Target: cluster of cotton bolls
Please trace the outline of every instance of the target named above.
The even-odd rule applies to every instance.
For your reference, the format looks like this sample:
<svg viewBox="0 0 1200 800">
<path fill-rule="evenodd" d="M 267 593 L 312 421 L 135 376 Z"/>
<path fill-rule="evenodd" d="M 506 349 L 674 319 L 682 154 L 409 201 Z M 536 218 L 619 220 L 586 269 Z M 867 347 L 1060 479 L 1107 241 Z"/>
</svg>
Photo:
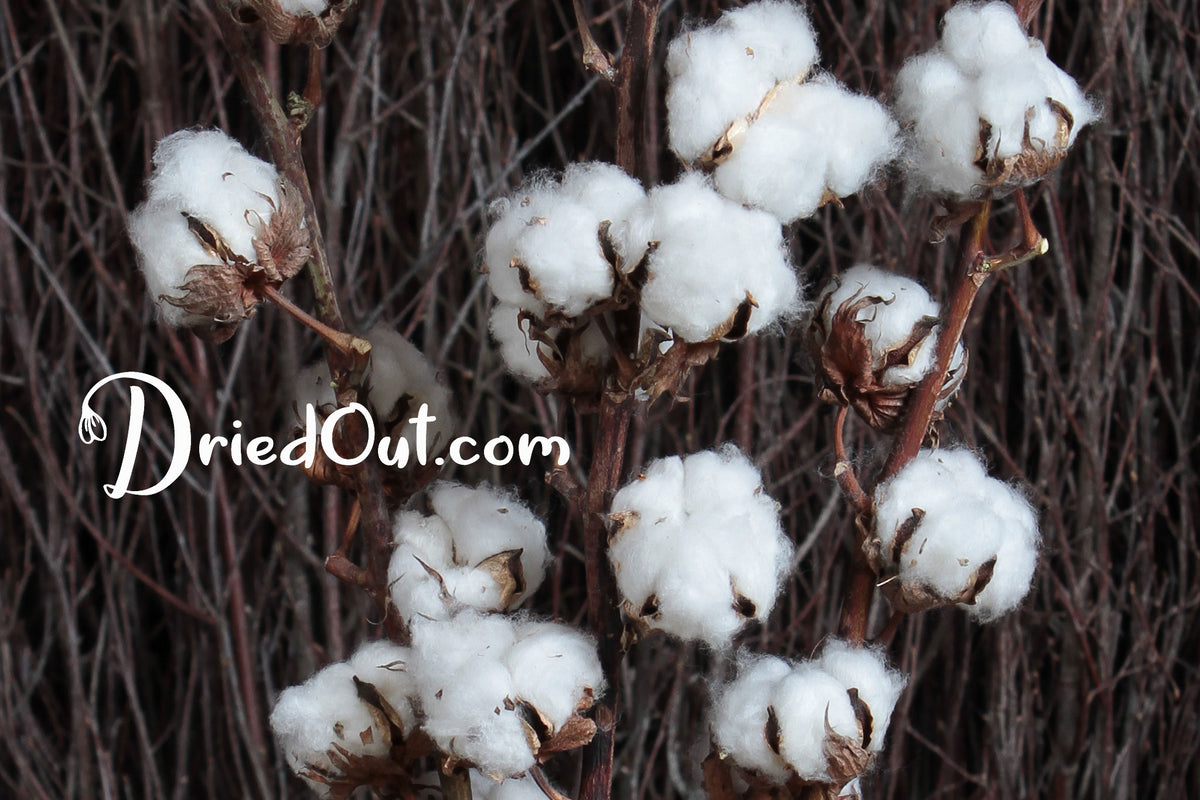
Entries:
<svg viewBox="0 0 1200 800">
<path fill-rule="evenodd" d="M 385 325 L 375 325 L 363 335 L 371 344 L 370 358 L 363 377 L 364 395 L 360 398 L 383 428 L 383 434 L 405 439 L 412 459 L 419 453 L 431 454 L 443 451 L 451 441 L 455 425 L 449 389 L 438 380 L 436 371 L 423 354 L 398 332 Z M 296 378 L 295 395 L 298 414 L 303 421 L 311 404 L 314 412 L 326 414 L 338 405 L 327 362 L 321 359 L 301 370 Z M 423 426 L 410 422 L 419 412 L 422 404 L 433 419 Z M 423 427 L 425 442 L 420 442 Z"/>
<path fill-rule="evenodd" d="M 924 450 L 893 478 L 878 485 L 874 499 L 874 537 L 868 544 L 876 570 L 885 580 L 881 587 L 899 609 L 909 611 L 956 603 L 962 604 L 977 620 L 990 621 L 1014 609 L 1028 592 L 1036 566 L 1040 538 L 1035 514 L 1026 499 L 1010 486 L 988 475 L 984 466 L 972 451 L 963 448 L 933 451 Z"/>
<path fill-rule="evenodd" d="M 702 641 L 715 648 L 728 647 L 734 634 L 751 621 L 765 621 L 774 605 L 780 585 L 788 572 L 793 548 L 780 523 L 778 506 L 763 490 L 760 473 L 736 447 L 729 446 L 719 451 L 705 451 L 682 458 L 675 456 L 655 461 L 613 497 L 612 516 L 618 527 L 610 538 L 609 554 L 626 615 L 636 628 L 664 631 L 684 639 Z"/>
<path fill-rule="evenodd" d="M 291 769 L 322 797 L 329 796 L 330 785 L 344 778 L 342 761 L 346 756 L 388 758 L 392 748 L 418 727 L 419 720 L 413 704 L 417 689 L 408 668 L 411 655 L 410 649 L 387 642 L 373 642 L 362 646 L 348 661 L 335 663 L 317 672 L 303 684 L 286 689 L 279 695 L 270 717 L 270 724 Z M 362 700 L 356 680 L 374 687 L 378 695 L 374 704 Z"/>
<path fill-rule="evenodd" d="M 388 570 L 388 582 L 392 600 L 401 617 L 410 623 L 423 619 L 446 620 L 464 606 L 484 611 L 505 612 L 519 605 L 539 587 L 550 556 L 543 523 L 516 497 L 485 484 L 474 488 L 450 482 L 438 482 L 428 491 L 433 514 L 428 517 L 416 511 L 401 511 L 394 520 L 394 549 Z"/>
<path fill-rule="evenodd" d="M 920 190 L 952 198 L 973 198 L 996 186 L 1022 186 L 1036 181 L 1061 160 L 1082 128 L 1099 116 L 1073 79 L 1048 59 L 1043 43 L 1027 36 L 1012 6 L 1004 2 L 959 3 L 946 14 L 939 46 L 908 61 L 897 76 L 894 111 L 909 133 L 906 157 L 913 182 Z"/>
<path fill-rule="evenodd" d="M 873 755 L 881 751 L 894 707 L 906 683 L 903 675 L 888 666 L 882 650 L 830 639 L 816 660 L 794 663 L 772 656 L 742 656 L 736 678 L 716 691 L 711 723 L 714 741 L 720 753 L 730 758 L 741 768 L 780 784 L 794 775 L 807 782 L 841 786 L 868 769 Z"/>
<path fill-rule="evenodd" d="M 422 728 L 445 753 L 470 764 L 497 780 L 525 772 L 536 763 L 540 746 L 562 732 L 579 711 L 587 709 L 606 686 L 593 639 L 572 627 L 556 623 L 464 611 L 449 621 L 427 621 L 413 628 L 412 674 L 423 719 Z"/>
<path fill-rule="evenodd" d="M 866 264 L 860 264 L 831 279 L 820 293 L 809 333 L 810 351 L 822 385 L 822 397 L 829 402 L 852 405 L 873 427 L 887 431 L 902 421 L 907 395 L 934 367 L 940 307 L 915 280 Z M 961 342 L 957 346 L 935 410 L 943 411 L 964 378 L 967 354 Z"/>
<path fill-rule="evenodd" d="M 815 34 L 801 5 L 767 0 L 726 12 L 714 24 L 684 32 L 668 48 L 668 130 L 672 149 L 685 161 L 712 168 L 715 187 L 731 199 L 767 210 L 785 224 L 812 215 L 822 203 L 858 192 L 898 151 L 898 127 L 883 105 L 873 99 L 852 93 L 828 75 L 811 76 L 817 55 Z"/>
<path fill-rule="evenodd" d="M 302 214 L 290 192 L 285 191 L 274 166 L 249 154 L 238 142 L 219 130 L 181 130 L 159 141 L 153 155 L 153 170 L 147 182 L 147 198 L 130 216 L 129 231 L 151 296 L 165 322 L 175 327 L 187 327 L 218 342 L 229 337 L 242 319 L 252 313 L 259 300 L 256 289 L 265 284 L 277 285 L 297 272 L 309 255 L 308 238 L 303 229 Z"/>
</svg>

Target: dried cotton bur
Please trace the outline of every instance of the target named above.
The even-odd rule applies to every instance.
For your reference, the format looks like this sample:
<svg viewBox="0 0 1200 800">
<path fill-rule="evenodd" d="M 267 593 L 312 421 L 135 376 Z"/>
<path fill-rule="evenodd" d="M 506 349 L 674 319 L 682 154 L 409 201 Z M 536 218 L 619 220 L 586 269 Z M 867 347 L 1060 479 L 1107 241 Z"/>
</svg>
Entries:
<svg viewBox="0 0 1200 800">
<path fill-rule="evenodd" d="M 635 635 L 660 630 L 686 640 L 701 641 L 718 650 L 729 646 L 734 635 L 752 621 L 763 622 L 769 615 L 790 565 L 793 546 L 780 525 L 778 505 L 763 490 L 760 473 L 735 446 L 656 461 L 614 496 L 609 554 L 625 614 Z"/>
<path fill-rule="evenodd" d="M 827 402 L 853 407 L 870 426 L 882 432 L 892 432 L 904 422 L 908 399 L 912 391 L 934 367 L 940 305 L 914 280 L 864 263 L 832 278 L 821 291 L 808 332 L 810 354 L 820 383 L 820 398 Z M 966 375 L 967 355 L 961 341 L 957 346 L 935 408 L 938 415 L 945 409 Z"/>
<path fill-rule="evenodd" d="M 904 162 L 913 188 L 953 201 L 966 201 L 1032 184 L 1042 178 L 1061 161 L 1081 129 L 1097 119 L 1098 110 L 1082 93 L 1075 81 L 1047 58 L 1043 43 L 1026 35 L 1011 5 L 1003 2 L 957 4 L 946 14 L 938 47 L 910 59 L 896 77 L 894 111 L 906 133 Z"/>
<path fill-rule="evenodd" d="M 990 621 L 1013 610 L 1027 594 L 1036 567 L 1040 537 L 1035 515 L 1027 500 L 1009 485 L 988 476 L 982 462 L 968 449 L 924 450 L 894 477 L 880 484 L 875 492 L 873 534 L 866 546 L 872 565 L 881 580 L 881 588 L 896 609 L 910 613 L 939 606 L 961 604 L 979 621 Z"/>
<path fill-rule="evenodd" d="M 357 0 L 231 0 L 233 19 L 244 25 L 261 24 L 272 39 L 279 44 L 298 44 L 324 47 L 331 42 L 346 15 Z"/>
<path fill-rule="evenodd" d="M 870 769 L 875 755 L 881 751 L 894 707 L 906 682 L 901 674 L 887 665 L 882 649 L 829 639 L 817 660 L 793 663 L 774 656 L 741 654 L 735 679 L 714 689 L 711 728 L 718 757 L 732 759 L 748 782 L 769 785 L 797 783 L 819 787 L 825 797 L 837 797 L 841 787 Z"/>
<path fill-rule="evenodd" d="M 410 625 L 417 619 L 447 619 L 462 608 L 501 612 L 515 608 L 539 587 L 550 557 L 544 524 L 517 498 L 485 484 L 474 488 L 442 481 L 428 491 L 433 514 L 428 517 L 416 511 L 401 511 L 394 520 L 394 549 L 388 571 L 390 595 L 398 613 Z"/>
<path fill-rule="evenodd" d="M 898 127 L 880 102 L 851 92 L 830 76 L 813 74 L 817 53 L 815 35 L 802 6 L 783 2 L 761 2 L 724 13 L 714 24 L 682 33 L 668 47 L 667 66 L 670 81 L 667 94 L 669 136 L 672 148 L 682 160 L 712 172 L 715 189 L 734 201 L 766 210 L 784 224 L 812 215 L 822 204 L 856 193 L 899 152 Z"/>
<path fill-rule="evenodd" d="M 129 232 L 149 291 L 164 321 L 174 327 L 186 327 L 205 339 L 220 342 L 232 336 L 240 322 L 254 313 L 266 287 L 277 287 L 301 269 L 310 255 L 310 237 L 304 225 L 303 209 L 296 190 L 279 176 L 274 166 L 252 156 L 223 132 L 182 130 L 162 139 L 155 148 L 152 173 L 147 182 L 147 199 L 130 215 Z"/>
</svg>

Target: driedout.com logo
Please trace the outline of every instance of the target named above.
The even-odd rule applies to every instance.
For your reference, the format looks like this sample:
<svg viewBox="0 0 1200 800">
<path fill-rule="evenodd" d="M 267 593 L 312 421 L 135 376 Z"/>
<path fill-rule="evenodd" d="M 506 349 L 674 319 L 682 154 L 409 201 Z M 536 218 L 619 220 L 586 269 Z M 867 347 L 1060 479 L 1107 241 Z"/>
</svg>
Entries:
<svg viewBox="0 0 1200 800">
<path fill-rule="evenodd" d="M 166 490 L 185 473 L 193 452 L 192 424 L 185 405 L 171 386 L 159 378 L 146 373 L 130 371 L 113 374 L 95 383 L 82 400 L 78 436 L 86 445 L 107 439 L 108 428 L 104 420 L 92 407 L 92 399 L 106 384 L 128 381 L 129 401 L 128 431 L 116 480 L 102 486 L 111 499 L 119 499 L 127 495 L 150 496 Z M 423 403 L 409 422 L 413 427 L 413 444 L 405 436 L 381 436 L 376 443 L 375 422 L 368 408 L 356 402 L 337 409 L 320 421 L 312 404 L 306 404 L 302 434 L 275 452 L 275 438 L 263 435 L 247 439 L 240 431 L 229 437 L 205 433 L 199 437 L 197 449 L 200 462 L 208 467 L 219 448 L 226 448 L 234 465 L 267 466 L 277 461 L 285 465 L 312 468 L 319 448 L 333 464 L 352 467 L 375 455 L 385 466 L 403 469 L 411 460 L 426 466 L 429 454 L 429 426 L 437 420 Z M 449 461 L 466 467 L 482 458 L 489 464 L 503 467 L 515 460 L 528 467 L 536 454 L 543 458 L 554 456 L 558 466 L 568 463 L 571 448 L 563 437 L 521 435 L 516 443 L 506 435 L 488 440 L 481 449 L 475 439 L 463 435 L 451 441 L 445 455 L 432 459 L 439 466 Z M 136 382 L 142 382 L 160 394 L 169 411 L 174 442 L 167 471 L 156 483 L 146 488 L 130 488 L 144 432 L 146 393 Z M 359 453 L 339 453 L 333 435 L 339 421 L 352 415 L 362 416 L 367 438 Z M 240 429 L 241 420 L 235 420 L 232 427 Z"/>
</svg>

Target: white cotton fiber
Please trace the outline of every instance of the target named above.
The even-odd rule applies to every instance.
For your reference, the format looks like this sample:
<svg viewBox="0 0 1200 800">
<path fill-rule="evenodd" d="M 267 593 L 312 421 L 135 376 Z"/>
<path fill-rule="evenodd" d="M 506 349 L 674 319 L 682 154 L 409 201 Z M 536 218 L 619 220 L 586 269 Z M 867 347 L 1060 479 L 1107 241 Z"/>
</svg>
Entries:
<svg viewBox="0 0 1200 800">
<path fill-rule="evenodd" d="M 627 611 L 653 629 L 660 629 L 684 639 L 703 641 L 715 648 L 728 646 L 734 634 L 750 620 L 764 621 L 769 614 L 790 563 L 792 545 L 780 526 L 777 505 L 763 490 L 757 469 L 735 448 L 730 445 L 718 452 L 703 452 L 685 458 L 673 457 L 657 460 L 613 498 L 612 514 L 620 529 L 613 535 L 609 555 Z"/>
<path fill-rule="evenodd" d="M 889 667 L 883 649 L 877 646 L 853 645 L 839 639 L 828 639 L 817 661 L 817 665 L 838 680 L 847 690 L 856 689 L 859 698 L 870 711 L 872 725 L 867 750 L 878 753 L 882 750 L 894 708 L 906 684 L 906 679 L 900 672 Z"/>
<path fill-rule="evenodd" d="M 892 560 L 902 586 L 922 587 L 951 600 L 970 590 L 980 567 L 994 559 L 993 576 L 971 605 L 965 605 L 975 617 L 985 622 L 1013 610 L 1027 594 L 1036 564 L 1039 535 L 1035 516 L 1027 501 L 1009 486 L 988 476 L 980 460 L 966 448 L 934 451 L 924 450 L 893 478 L 877 487 L 875 531 L 885 558 Z M 899 528 L 913 515 L 913 509 L 922 509 L 926 515 L 893 560 L 893 544 Z"/>
<path fill-rule="evenodd" d="M 975 3 L 959 3 L 946 14 L 938 48 L 908 60 L 896 78 L 895 114 L 908 131 L 906 159 L 913 184 L 920 190 L 957 198 L 977 197 L 995 179 L 1021 185 L 1039 179 L 1047 167 L 1029 169 L 1012 176 L 1002 166 L 1018 156 L 1059 155 L 1075 141 L 1078 131 L 1098 118 L 1097 109 L 1086 99 L 1073 79 L 1048 60 L 1042 43 L 1027 37 L 1012 6 L 1005 2 Z M 1066 142 L 1057 140 L 1060 121 L 1051 101 L 1066 109 L 1071 119 Z M 986 175 L 978 164 L 981 158 L 1000 174 Z"/>
<path fill-rule="evenodd" d="M 291 769 L 302 778 L 309 769 L 328 775 L 340 774 L 327 754 L 337 744 L 353 754 L 363 756 L 386 757 L 389 751 L 387 726 L 373 717 L 368 706 L 359 699 L 354 680 L 356 669 L 348 663 L 340 662 L 331 665 L 318 672 L 302 685 L 290 687 L 281 693 L 270 715 L 270 724 Z M 308 779 L 309 785 L 322 796 L 327 796 L 327 786 Z"/>
<path fill-rule="evenodd" d="M 428 491 L 434 514 L 426 517 L 418 512 L 400 512 L 395 519 L 393 531 L 396 546 L 389 564 L 388 579 L 393 602 L 403 619 L 445 619 L 464 606 L 483 610 L 504 611 L 516 607 L 539 587 L 549 558 L 544 525 L 515 497 L 486 484 L 470 487 L 450 482 L 438 482 Z M 505 552 L 518 551 L 519 574 L 512 575 Z M 496 569 L 505 577 L 518 577 L 523 585 L 509 584 L 497 577 Z"/>
<path fill-rule="evenodd" d="M 413 705 L 416 689 L 415 681 L 408 671 L 408 665 L 411 655 L 410 649 L 385 640 L 379 640 L 361 645 L 347 662 L 359 680 L 373 685 L 398 714 L 400 718 L 402 731 L 406 736 L 417 727 L 418 719 Z"/>
<path fill-rule="evenodd" d="M 588 691 L 596 698 L 604 692 L 605 682 L 594 639 L 580 631 L 565 624 L 527 619 L 517 624 L 517 640 L 507 657 L 507 663 L 513 677 L 515 695 L 536 709 L 549 727 L 551 735 L 563 726 L 580 706 Z"/>
<path fill-rule="evenodd" d="M 364 381 L 368 389 L 367 399 L 377 418 L 384 421 L 392 420 L 396 412 L 404 412 L 394 422 L 398 429 L 393 428 L 390 434 L 408 439 L 411 454 L 416 452 L 416 426 L 408 421 L 417 416 L 422 404 L 427 405 L 427 414 L 436 418 L 426 425 L 427 454 L 442 452 L 454 436 L 455 420 L 451 410 L 450 390 L 440 382 L 432 365 L 421 352 L 397 331 L 387 325 L 376 325 L 364 335 L 373 347 Z"/>
<path fill-rule="evenodd" d="M 240 144 L 221 131 L 181 130 L 161 140 L 154 149 L 152 173 L 147 181 L 147 198 L 129 217 L 130 236 L 151 295 L 168 325 L 201 324 L 212 320 L 191 319 L 185 311 L 159 298 L 166 297 L 179 298 L 189 270 L 196 265 L 220 263 L 217 257 L 206 252 L 190 232 L 185 214 L 205 223 L 222 238 L 236 255 L 251 263 L 258 259 L 252 243 L 260 226 L 268 222 L 278 203 L 277 182 L 279 177 L 274 166 L 247 153 Z"/>
<path fill-rule="evenodd" d="M 759 773 L 776 782 L 784 782 L 788 775 L 788 768 L 777 753 L 769 746 L 765 733 L 774 692 L 780 681 L 791 672 L 792 666 L 783 659 L 773 656 L 744 656 L 740 660 L 736 679 L 716 691 L 711 722 L 714 740 L 719 751 L 731 757 L 740 767 Z"/>
<path fill-rule="evenodd" d="M 858 192 L 882 166 L 894 158 L 899 151 L 898 126 L 881 104 L 871 98 L 849 92 L 830 77 L 823 76 L 798 84 L 783 85 L 733 148 L 731 155 L 717 167 L 713 175 L 714 185 L 726 197 L 767 210 L 785 224 L 812 215 L 829 195 L 843 197 Z"/>
<path fill-rule="evenodd" d="M 825 754 L 826 726 L 839 735 L 857 741 L 860 735 L 858 721 L 845 688 L 840 681 L 810 661 L 800 664 L 781 680 L 773 694 L 773 704 L 779 723 L 780 753 L 793 771 L 803 779 L 824 782 L 829 780 L 827 759 Z"/>
<path fill-rule="evenodd" d="M 700 175 L 688 174 L 676 184 L 658 187 L 649 195 L 654 213 L 654 239 L 658 244 L 647 257 L 649 276 L 641 295 L 642 311 L 655 323 L 672 331 L 675 336 L 689 342 L 702 342 L 743 331 L 728 329 L 740 307 L 753 298 L 745 333 L 755 333 L 780 319 L 796 315 L 801 307 L 798 282 L 786 252 L 778 220 L 766 212 L 745 208 L 718 195 Z"/>
<path fill-rule="evenodd" d="M 302 421 L 306 405 L 311 404 L 316 411 L 326 406 L 337 406 L 337 400 L 327 362 L 319 360 L 299 370 L 294 381 L 294 395 L 296 407 Z"/>
<path fill-rule="evenodd" d="M 447 621 L 425 621 L 413 626 L 412 669 L 425 719 L 424 729 L 442 751 L 467 761 L 491 777 L 506 777 L 522 773 L 536 762 L 520 704 L 532 706 L 534 711 L 560 727 L 575 706 L 590 688 L 598 696 L 603 689 L 599 663 L 589 637 L 553 623 L 516 622 L 510 617 L 495 615 L 486 616 L 467 611 Z"/>
<path fill-rule="evenodd" d="M 544 344 L 531 339 L 529 335 L 530 321 L 520 319 L 521 308 L 507 303 L 498 303 L 491 311 L 489 319 L 489 328 L 493 338 L 499 346 L 500 356 L 508 370 L 518 377 L 535 383 L 549 378 L 550 374 L 538 354 L 540 349 L 548 358 L 553 356 L 552 348 Z"/>
<path fill-rule="evenodd" d="M 858 264 L 827 283 L 819 297 L 819 307 L 824 309 L 825 331 L 832 331 L 834 317 L 845 303 L 854 304 L 863 299 L 878 298 L 858 311 L 854 319 L 862 328 L 864 337 L 870 344 L 874 370 L 882 370 L 881 383 L 885 386 L 910 386 L 919 383 L 935 365 L 937 335 L 941 326 L 935 326 L 915 346 L 906 361 L 884 368 L 887 354 L 911 339 L 915 327 L 927 318 L 938 319 L 941 308 L 919 283 L 907 277 L 867 264 Z M 951 362 L 951 371 L 961 368 L 965 357 L 965 351 L 960 341 Z"/>
<path fill-rule="evenodd" d="M 669 44 L 666 63 L 669 79 L 667 99 L 670 146 L 684 161 L 693 161 L 708 152 L 734 121 L 753 112 L 776 83 L 804 77 L 817 59 L 815 34 L 802 7 L 796 3 L 767 1 L 725 12 L 716 23 L 684 32 Z"/>
<path fill-rule="evenodd" d="M 508 778 L 502 781 L 497 781 L 482 774 L 476 770 L 471 770 L 470 777 L 473 800 L 546 800 L 546 795 L 532 777 Z"/>
<path fill-rule="evenodd" d="M 327 9 L 329 4 L 327 0 L 279 0 L 280 7 L 287 13 L 296 16 L 319 16 Z"/>
<path fill-rule="evenodd" d="M 543 319 L 550 310 L 574 318 L 612 294 L 616 269 L 631 270 L 648 246 L 645 195 L 639 183 L 612 164 L 589 163 L 572 166 L 560 181 L 543 175 L 535 178 L 511 197 L 493 203 L 495 219 L 486 239 L 484 256 L 491 290 L 502 303 L 514 305 Z M 603 226 L 608 229 L 618 263 L 609 263 L 601 238 Z"/>
</svg>

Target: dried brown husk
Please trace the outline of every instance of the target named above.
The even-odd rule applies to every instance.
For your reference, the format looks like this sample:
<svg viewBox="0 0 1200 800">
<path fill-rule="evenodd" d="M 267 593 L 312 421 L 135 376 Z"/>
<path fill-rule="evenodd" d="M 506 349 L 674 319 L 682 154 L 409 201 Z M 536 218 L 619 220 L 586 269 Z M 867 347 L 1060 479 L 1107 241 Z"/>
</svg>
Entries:
<svg viewBox="0 0 1200 800">
<path fill-rule="evenodd" d="M 873 304 L 890 302 L 881 296 L 867 295 L 860 291 L 842 303 L 834 313 L 828 329 L 825 321 L 834 292 L 827 293 L 816 309 L 809 330 L 809 350 L 817 372 L 820 399 L 828 403 L 852 407 L 872 428 L 885 433 L 894 433 L 904 421 L 910 397 L 916 385 L 885 385 L 882 378 L 888 370 L 900 365 L 911 364 L 922 346 L 930 346 L 929 338 L 938 321 L 936 317 L 925 317 L 917 321 L 907 338 L 876 360 L 870 340 L 865 336 L 865 325 L 857 320 L 858 313 Z M 939 394 L 940 400 L 949 400 L 965 376 L 966 362 L 964 358 L 963 364 L 949 373 Z"/>
<path fill-rule="evenodd" d="M 301 44 L 324 48 L 331 42 L 346 15 L 355 4 L 356 0 L 331 0 L 327 9 L 320 16 L 293 15 L 284 11 L 277 0 L 240 0 L 233 7 L 233 18 L 244 25 L 261 24 L 270 37 L 279 44 Z"/>
</svg>

